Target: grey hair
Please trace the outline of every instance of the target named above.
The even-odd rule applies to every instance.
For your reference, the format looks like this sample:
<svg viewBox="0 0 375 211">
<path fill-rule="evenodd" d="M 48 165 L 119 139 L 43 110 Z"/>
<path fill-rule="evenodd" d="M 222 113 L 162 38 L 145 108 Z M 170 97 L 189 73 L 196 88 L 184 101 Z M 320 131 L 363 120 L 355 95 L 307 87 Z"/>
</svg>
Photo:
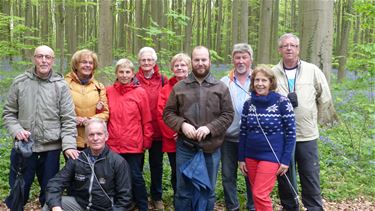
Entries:
<svg viewBox="0 0 375 211">
<path fill-rule="evenodd" d="M 282 46 L 282 42 L 283 40 L 288 38 L 292 38 L 296 40 L 298 47 L 300 44 L 300 39 L 297 37 L 299 36 L 297 36 L 292 33 L 286 33 L 282 35 L 278 40 L 278 47 L 281 47 Z"/>
<path fill-rule="evenodd" d="M 235 44 L 233 47 L 232 53 L 232 57 L 233 57 L 235 53 L 240 53 L 245 52 L 249 53 L 251 60 L 253 60 L 253 50 L 251 46 L 249 44 L 245 43 L 237 43 L 239 44 Z"/>
<path fill-rule="evenodd" d="M 95 124 L 97 123 L 101 125 L 106 136 L 108 136 L 107 124 L 106 123 L 103 119 L 97 118 L 93 118 L 88 120 L 86 125 L 85 126 L 85 134 L 86 138 L 88 134 L 88 129 L 91 124 Z"/>
<path fill-rule="evenodd" d="M 130 68 L 134 73 L 134 67 L 135 69 L 134 65 L 129 59 L 123 58 L 124 59 L 119 59 L 121 60 L 117 61 L 115 68 L 115 71 L 117 74 L 118 68 L 122 67 L 126 68 Z"/>
<path fill-rule="evenodd" d="M 147 53 L 151 53 L 151 55 L 155 62 L 157 61 L 157 55 L 154 49 L 150 47 L 144 47 L 140 49 L 138 55 L 138 60 L 140 60 L 143 54 L 147 52 Z"/>
</svg>

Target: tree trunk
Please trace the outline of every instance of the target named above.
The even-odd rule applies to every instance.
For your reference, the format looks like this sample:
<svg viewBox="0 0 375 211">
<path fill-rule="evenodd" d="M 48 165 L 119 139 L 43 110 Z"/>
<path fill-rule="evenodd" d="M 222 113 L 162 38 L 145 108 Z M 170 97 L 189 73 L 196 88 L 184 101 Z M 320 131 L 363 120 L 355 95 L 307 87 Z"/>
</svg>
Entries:
<svg viewBox="0 0 375 211">
<path fill-rule="evenodd" d="M 100 1 L 99 4 L 99 33 L 98 48 L 99 66 L 100 68 L 112 65 L 112 12 L 111 1 Z"/>
<path fill-rule="evenodd" d="M 187 24 L 185 30 L 185 35 L 184 50 L 185 52 L 190 53 L 192 48 L 192 12 L 192 0 L 186 0 L 186 11 L 185 15 L 190 19 L 187 22 Z"/>
<path fill-rule="evenodd" d="M 270 58 L 271 54 L 270 50 L 272 45 L 271 36 L 272 38 L 271 34 L 272 16 L 272 8 L 273 0 L 265 0 L 261 2 L 260 22 L 259 25 L 259 33 L 258 52 L 256 60 L 258 65 L 259 64 L 268 64 L 271 62 Z"/>
<path fill-rule="evenodd" d="M 64 46 L 65 36 L 64 38 L 65 30 L 65 1 L 63 0 L 61 2 L 57 3 L 56 20 L 56 24 L 57 28 L 56 33 L 56 47 L 59 51 L 59 57 L 60 63 L 59 67 L 59 71 L 62 75 L 64 72 L 64 65 L 65 61 L 64 54 Z"/>
<path fill-rule="evenodd" d="M 211 21 L 211 0 L 207 0 L 207 42 L 206 47 L 210 49 L 212 45 L 211 46 L 212 40 L 211 41 L 212 34 L 211 30 L 213 23 Z"/>
<path fill-rule="evenodd" d="M 335 4 L 336 4 L 336 36 L 336 40 L 335 51 L 334 51 L 336 55 L 338 55 L 340 50 L 340 46 L 341 38 L 340 38 L 342 34 L 341 31 L 341 25 L 343 25 L 342 22 L 342 17 L 340 17 L 345 15 L 341 15 L 342 8 L 341 4 L 341 0 L 337 0 Z"/>
<path fill-rule="evenodd" d="M 241 26 L 240 31 L 239 42 L 246 43 L 248 43 L 248 20 L 249 16 L 248 7 L 248 1 L 244 0 L 246 1 L 241 1 L 241 22 L 240 20 Z"/>
<path fill-rule="evenodd" d="M 328 81 L 330 81 L 330 77 L 332 56 L 333 32 L 333 0 L 318 0 L 314 1 L 306 0 L 301 0 L 300 11 L 302 20 L 301 25 L 304 27 L 300 27 L 301 51 L 301 58 L 316 65 L 322 69 Z"/>
<path fill-rule="evenodd" d="M 345 67 L 347 59 L 348 50 L 349 38 L 349 34 L 351 26 L 351 22 L 350 18 L 352 11 L 352 0 L 347 0 L 345 7 L 345 12 L 343 17 L 342 26 L 342 30 L 341 41 L 338 49 L 339 55 L 338 53 L 339 58 L 339 62 L 338 73 L 337 77 L 339 82 L 342 82 L 345 78 Z"/>
<path fill-rule="evenodd" d="M 270 63 L 274 64 L 277 63 L 278 59 L 278 50 L 277 52 L 278 46 L 278 36 L 279 16 L 279 0 L 274 0 L 273 4 L 272 21 L 271 43 L 270 48 L 270 55 L 271 55 L 270 59 Z"/>
<path fill-rule="evenodd" d="M 67 42 L 67 46 L 68 54 L 71 55 L 77 50 L 77 36 L 75 24 L 76 17 L 75 19 L 76 14 L 75 10 L 75 4 L 72 2 L 66 6 L 66 9 L 67 19 L 65 23 L 66 25 L 65 30 Z"/>
<path fill-rule="evenodd" d="M 49 40 L 49 32 L 48 28 L 49 22 L 49 1 L 44 1 L 41 3 L 42 5 L 40 8 L 41 20 L 41 28 L 40 32 L 41 42 L 46 45 L 50 45 Z"/>
<path fill-rule="evenodd" d="M 117 33 L 118 41 L 117 39 L 118 45 L 116 46 L 120 49 L 126 49 L 125 46 L 126 36 L 127 30 L 126 32 L 125 27 L 126 11 L 126 7 L 125 2 L 126 1 L 122 0 L 119 5 L 118 23 L 118 28 Z"/>
<path fill-rule="evenodd" d="M 33 40 L 29 37 L 33 36 L 31 29 L 33 27 L 32 18 L 33 18 L 32 14 L 32 10 L 33 8 L 31 0 L 26 0 L 25 7 L 25 26 L 30 29 L 26 31 L 25 36 L 25 43 L 27 46 L 27 47 L 24 52 L 25 59 L 26 58 L 30 58 L 33 54 L 32 45 L 33 47 Z"/>
<path fill-rule="evenodd" d="M 239 0 L 233 0 L 232 7 L 232 39 L 233 42 L 231 43 L 235 44 L 238 43 L 238 8 Z"/>
<path fill-rule="evenodd" d="M 142 16 L 143 13 L 141 12 L 143 11 L 142 6 L 142 1 L 136 0 L 135 1 L 135 17 L 136 15 L 135 24 L 136 30 L 134 30 L 134 34 L 133 36 L 135 40 L 135 44 L 134 48 L 135 52 L 133 53 L 135 53 L 140 49 L 142 45 L 142 41 L 140 37 L 138 37 L 142 35 L 142 30 L 141 28 L 143 23 Z"/>
<path fill-rule="evenodd" d="M 222 55 L 221 44 L 222 41 L 221 26 L 223 24 L 222 20 L 222 16 L 223 8 L 222 10 L 223 5 L 222 0 L 217 0 L 218 9 L 216 21 L 216 41 L 215 48 L 218 54 L 221 55 Z"/>
</svg>

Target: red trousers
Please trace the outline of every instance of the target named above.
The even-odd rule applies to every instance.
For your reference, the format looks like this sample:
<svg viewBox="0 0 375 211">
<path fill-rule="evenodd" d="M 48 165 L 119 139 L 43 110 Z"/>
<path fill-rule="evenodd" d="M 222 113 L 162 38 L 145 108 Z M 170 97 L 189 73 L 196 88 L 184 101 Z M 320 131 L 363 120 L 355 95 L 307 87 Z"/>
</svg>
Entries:
<svg viewBox="0 0 375 211">
<path fill-rule="evenodd" d="M 246 158 L 245 160 L 248 173 L 248 177 L 251 184 L 255 209 L 258 211 L 273 211 L 272 202 L 270 197 L 270 193 L 271 193 L 274 186 L 277 178 L 276 173 L 279 167 L 279 164 L 274 162 L 264 161 L 255 160 L 250 158 Z"/>
</svg>

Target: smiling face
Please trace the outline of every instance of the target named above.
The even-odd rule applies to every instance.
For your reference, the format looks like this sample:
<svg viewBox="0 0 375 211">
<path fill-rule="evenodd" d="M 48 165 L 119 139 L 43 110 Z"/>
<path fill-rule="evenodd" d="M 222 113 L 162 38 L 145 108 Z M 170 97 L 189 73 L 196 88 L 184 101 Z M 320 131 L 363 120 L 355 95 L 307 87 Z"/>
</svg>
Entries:
<svg viewBox="0 0 375 211">
<path fill-rule="evenodd" d="M 152 71 L 154 67 L 156 64 L 155 59 L 153 57 L 151 52 L 144 52 L 141 56 L 139 60 L 140 66 L 144 73 L 147 74 Z"/>
<path fill-rule="evenodd" d="M 279 44 L 278 52 L 279 52 L 283 59 L 284 63 L 293 64 L 297 64 L 299 56 L 299 44 L 297 40 L 295 38 L 291 37 L 287 37 L 283 39 Z"/>
<path fill-rule="evenodd" d="M 116 75 L 118 81 L 122 84 L 127 84 L 131 82 L 134 76 L 134 73 L 132 69 L 128 67 L 121 67 L 121 66 L 117 68 Z"/>
<path fill-rule="evenodd" d="M 199 48 L 194 49 L 192 53 L 192 71 L 196 78 L 203 78 L 209 73 L 210 69 L 210 64 L 211 66 L 209 55 L 208 49 L 207 49 L 203 47 L 199 47 Z"/>
<path fill-rule="evenodd" d="M 264 96 L 268 95 L 269 91 L 270 91 L 271 83 L 270 79 L 262 72 L 258 72 L 255 76 L 254 81 L 254 86 L 255 92 L 259 95 Z"/>
<path fill-rule="evenodd" d="M 81 56 L 78 65 L 77 72 L 76 72 L 79 79 L 87 79 L 91 77 L 94 69 L 94 61 L 91 55 L 90 55 L 85 54 Z"/>
<path fill-rule="evenodd" d="M 36 48 L 34 54 L 33 62 L 35 66 L 36 74 L 41 77 L 43 78 L 47 77 L 52 69 L 52 67 L 54 63 L 54 53 L 52 49 L 50 47 L 46 46 L 40 46 Z"/>
<path fill-rule="evenodd" d="M 174 62 L 172 72 L 173 70 L 174 75 L 177 79 L 178 80 L 182 80 L 186 78 L 188 76 L 189 68 L 188 64 L 181 60 L 177 60 L 179 61 Z"/>
<path fill-rule="evenodd" d="M 238 52 L 233 55 L 233 64 L 235 68 L 236 73 L 241 75 L 245 74 L 249 74 L 251 65 L 252 63 L 251 56 L 246 52 Z"/>
</svg>

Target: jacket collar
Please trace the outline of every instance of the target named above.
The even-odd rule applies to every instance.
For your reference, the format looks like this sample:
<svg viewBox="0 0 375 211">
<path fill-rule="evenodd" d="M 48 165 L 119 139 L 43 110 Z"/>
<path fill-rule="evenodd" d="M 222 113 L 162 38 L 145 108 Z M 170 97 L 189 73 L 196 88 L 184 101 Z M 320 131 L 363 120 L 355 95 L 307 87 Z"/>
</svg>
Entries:
<svg viewBox="0 0 375 211">
<path fill-rule="evenodd" d="M 140 67 L 139 67 L 137 75 L 139 75 L 137 76 L 141 78 L 139 79 L 146 79 L 146 80 L 148 79 L 149 80 L 153 78 L 158 78 L 160 77 L 159 68 L 157 64 L 155 64 L 154 69 L 153 67 L 154 72 L 150 78 L 146 78 L 144 74 L 143 69 Z"/>
<path fill-rule="evenodd" d="M 213 84 L 219 83 L 218 82 L 211 73 L 210 71 L 203 80 L 202 83 L 206 83 Z M 185 80 L 186 83 L 195 83 L 193 82 L 199 83 L 193 73 L 190 73 L 186 79 Z"/>
<path fill-rule="evenodd" d="M 76 73 L 77 72 L 72 71 L 70 72 L 66 75 L 66 79 L 67 78 L 79 84 L 82 84 L 80 79 L 78 77 Z M 94 77 L 94 73 L 93 73 L 90 78 L 86 84 L 87 85 L 91 83 L 93 83 Z"/>
<path fill-rule="evenodd" d="M 25 75 L 31 79 L 34 80 L 39 80 L 53 82 L 63 80 L 63 76 L 59 73 L 54 72 L 53 69 L 51 71 L 48 78 L 47 79 L 43 79 L 37 76 L 35 72 L 35 67 L 30 69 L 29 69 L 25 71 Z"/>
</svg>

